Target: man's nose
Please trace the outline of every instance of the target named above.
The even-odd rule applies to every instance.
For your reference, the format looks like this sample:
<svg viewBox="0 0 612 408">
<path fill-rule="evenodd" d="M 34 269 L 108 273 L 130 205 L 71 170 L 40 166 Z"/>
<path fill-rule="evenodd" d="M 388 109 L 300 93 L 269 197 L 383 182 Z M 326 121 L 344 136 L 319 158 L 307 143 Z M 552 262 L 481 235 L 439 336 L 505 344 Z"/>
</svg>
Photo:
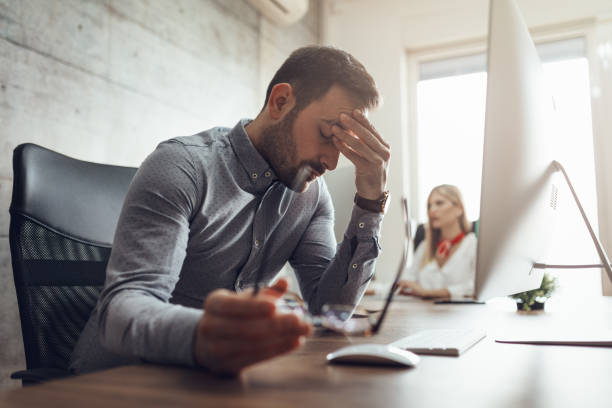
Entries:
<svg viewBox="0 0 612 408">
<path fill-rule="evenodd" d="M 332 146 L 323 156 L 321 159 L 321 163 L 323 164 L 326 169 L 331 171 L 335 169 L 337 166 L 340 152 L 336 148 Z"/>
</svg>

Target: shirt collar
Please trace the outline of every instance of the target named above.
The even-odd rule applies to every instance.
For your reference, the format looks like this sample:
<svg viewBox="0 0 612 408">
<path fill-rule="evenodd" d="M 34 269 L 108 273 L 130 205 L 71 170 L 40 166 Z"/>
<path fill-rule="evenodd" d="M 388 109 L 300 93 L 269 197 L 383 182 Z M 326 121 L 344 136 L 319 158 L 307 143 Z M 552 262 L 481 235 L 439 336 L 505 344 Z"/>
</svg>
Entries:
<svg viewBox="0 0 612 408">
<path fill-rule="evenodd" d="M 242 177 L 237 177 L 240 181 L 240 186 L 247 191 L 257 194 L 265 192 L 273 182 L 278 179 L 274 171 L 266 160 L 260 154 L 253 145 L 246 132 L 245 126 L 252 121 L 249 119 L 241 119 L 231 131 L 228 136 L 229 140 L 236 155 L 245 172 L 246 178 Z"/>
</svg>

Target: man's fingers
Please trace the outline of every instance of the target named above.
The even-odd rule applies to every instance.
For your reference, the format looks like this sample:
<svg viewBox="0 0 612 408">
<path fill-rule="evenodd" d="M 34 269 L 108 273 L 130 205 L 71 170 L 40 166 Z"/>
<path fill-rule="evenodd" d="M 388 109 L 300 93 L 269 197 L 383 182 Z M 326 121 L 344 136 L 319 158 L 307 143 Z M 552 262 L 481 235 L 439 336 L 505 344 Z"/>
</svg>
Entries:
<svg viewBox="0 0 612 408">
<path fill-rule="evenodd" d="M 371 132 L 384 146 L 390 149 L 390 145 L 382 138 L 373 125 L 361 110 L 355 109 L 353 112 L 353 117 Z"/>
<path fill-rule="evenodd" d="M 220 315 L 237 318 L 251 318 L 271 316 L 275 310 L 274 299 L 267 296 L 259 296 L 255 297 L 249 296 L 241 296 L 233 292 L 222 289 L 213 291 L 207 298 L 204 307 L 206 313 Z"/>
<path fill-rule="evenodd" d="M 388 145 L 382 139 L 371 125 L 371 129 L 368 128 L 356 119 L 344 113 L 340 114 L 340 120 L 345 129 L 353 131 L 359 139 L 361 139 L 368 147 L 386 160 L 390 154 Z M 365 119 L 363 115 L 361 117 Z"/>
<path fill-rule="evenodd" d="M 277 299 L 284 295 L 287 291 L 288 285 L 287 281 L 283 277 L 276 282 L 272 286 L 264 288 L 262 291 L 263 294 L 270 296 Z"/>
<path fill-rule="evenodd" d="M 376 162 L 377 160 L 381 160 L 379 155 L 366 144 L 363 139 L 355 136 L 348 131 L 343 129 L 338 126 L 334 126 L 333 130 L 334 132 L 334 137 L 341 141 L 350 148 L 357 154 L 369 162 Z"/>
<path fill-rule="evenodd" d="M 294 314 L 289 313 L 287 314 L 282 314 L 269 318 L 260 319 L 256 318 L 243 319 L 222 317 L 211 314 L 205 316 L 200 328 L 202 335 L 209 339 L 221 339 L 239 341 L 254 341 L 252 342 L 264 341 L 271 337 L 290 335 L 307 335 L 311 330 L 309 325 L 301 320 Z"/>
<path fill-rule="evenodd" d="M 287 337 L 278 339 L 276 342 L 269 343 L 255 351 L 247 353 L 236 354 L 233 358 L 231 357 L 227 360 L 226 369 L 231 373 L 238 373 L 244 368 L 254 364 L 286 353 L 298 348 L 301 344 L 301 338 L 297 337 Z"/>
<path fill-rule="evenodd" d="M 367 164 L 367 161 L 353 150 L 345 143 L 341 140 L 334 135 L 333 140 L 334 146 L 358 168 Z"/>
<path fill-rule="evenodd" d="M 255 297 L 248 293 L 237 294 L 224 290 L 217 290 L 210 294 L 206 304 L 206 309 L 197 327 L 194 351 L 198 364 L 205 366 L 216 372 L 230 374 L 236 374 L 245 366 L 291 350 L 296 347 L 301 337 L 309 335 L 312 331 L 312 326 L 291 313 L 277 314 L 274 307 L 274 294 L 261 293 Z M 279 295 L 287 289 L 286 281 L 281 281 L 267 289 Z M 258 311 L 252 311 L 262 305 L 267 306 Z"/>
<path fill-rule="evenodd" d="M 298 339 L 304 336 L 291 334 L 271 337 L 263 341 L 253 341 L 230 339 L 222 341 L 211 342 L 208 346 L 208 352 L 223 361 L 227 361 L 237 356 L 250 355 L 255 355 L 267 352 L 268 349 L 273 349 L 279 345 L 279 343 L 287 342 Z"/>
</svg>

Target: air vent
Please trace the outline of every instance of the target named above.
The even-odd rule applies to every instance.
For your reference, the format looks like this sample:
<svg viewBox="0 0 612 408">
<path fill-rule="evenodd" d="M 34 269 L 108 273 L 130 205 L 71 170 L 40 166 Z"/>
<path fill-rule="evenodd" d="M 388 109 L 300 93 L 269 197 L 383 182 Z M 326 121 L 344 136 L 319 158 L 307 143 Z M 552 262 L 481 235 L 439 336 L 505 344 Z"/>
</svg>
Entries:
<svg viewBox="0 0 612 408">
<path fill-rule="evenodd" d="M 308 10 L 309 2 L 308 0 L 248 0 L 250 4 L 269 20 L 280 27 L 286 27 L 296 22 L 302 18 Z"/>
<path fill-rule="evenodd" d="M 558 186 L 557 188 L 556 184 L 552 184 L 551 188 L 550 207 L 554 210 L 558 209 L 557 208 L 558 198 Z"/>
</svg>

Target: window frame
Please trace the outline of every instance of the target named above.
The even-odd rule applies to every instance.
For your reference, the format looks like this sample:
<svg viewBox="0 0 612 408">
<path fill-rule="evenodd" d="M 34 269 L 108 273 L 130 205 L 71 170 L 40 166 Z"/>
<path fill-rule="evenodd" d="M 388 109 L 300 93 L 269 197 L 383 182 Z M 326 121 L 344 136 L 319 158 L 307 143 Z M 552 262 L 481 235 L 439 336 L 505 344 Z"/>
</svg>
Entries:
<svg viewBox="0 0 612 408">
<path fill-rule="evenodd" d="M 460 58 L 487 52 L 487 40 L 485 36 L 477 39 L 472 39 L 414 49 L 406 49 L 405 54 L 407 86 L 406 92 L 408 105 L 407 120 L 407 136 L 405 154 L 404 158 L 409 164 L 403 168 L 408 172 L 405 179 L 408 184 L 405 189 L 408 193 L 412 219 L 423 219 L 426 214 L 421 214 L 419 202 L 419 175 L 420 163 L 418 155 L 419 148 L 418 143 L 418 107 L 417 88 L 419 80 L 420 64 L 455 58 Z M 579 21 L 547 27 L 540 27 L 529 30 L 535 45 L 552 42 L 562 41 L 580 38 L 584 39 L 584 55 L 588 62 L 590 68 L 593 64 L 594 24 L 592 20 Z M 591 98 L 592 105 L 596 102 Z M 593 81 L 591 76 L 591 87 Z"/>
</svg>

